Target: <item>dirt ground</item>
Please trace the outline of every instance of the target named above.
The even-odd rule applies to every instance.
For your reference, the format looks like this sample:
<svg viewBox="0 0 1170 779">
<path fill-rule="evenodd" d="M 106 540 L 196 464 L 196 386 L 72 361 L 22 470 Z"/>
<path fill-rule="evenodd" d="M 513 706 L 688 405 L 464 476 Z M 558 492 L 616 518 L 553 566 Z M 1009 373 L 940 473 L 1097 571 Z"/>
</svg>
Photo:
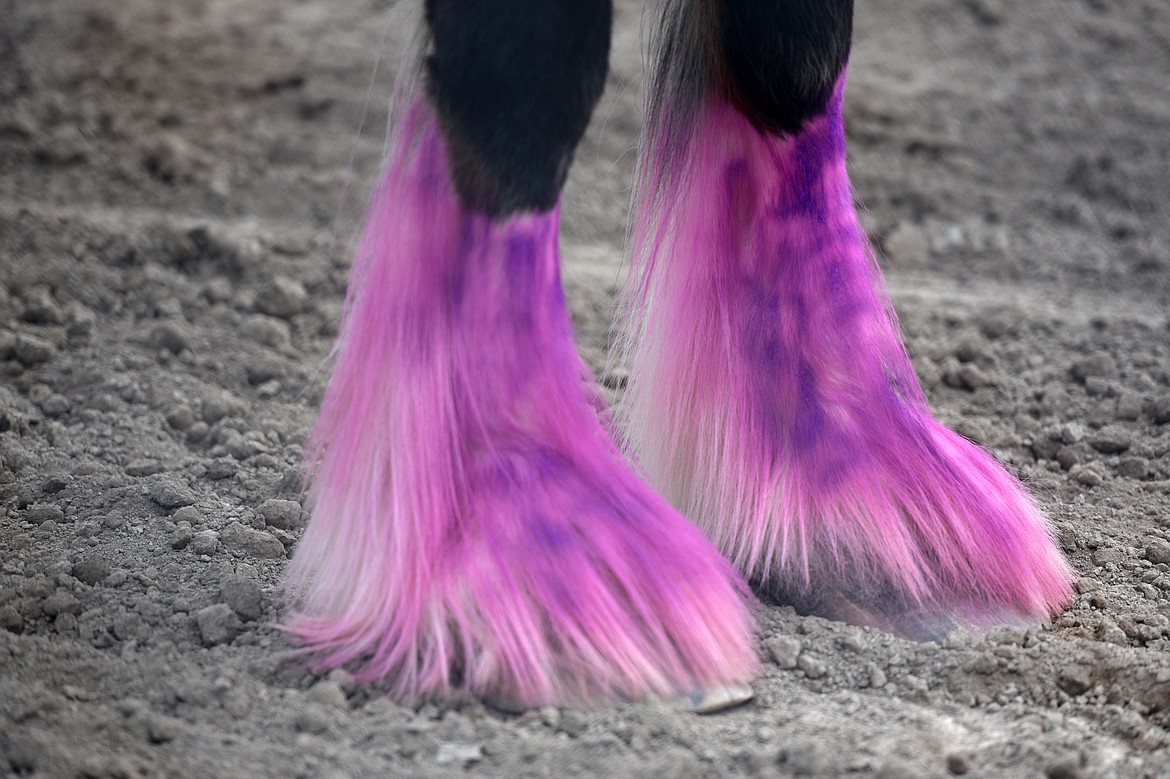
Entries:
<svg viewBox="0 0 1170 779">
<path fill-rule="evenodd" d="M 0 0 L 0 776 L 58 777 L 661 776 L 1170 776 L 1170 24 L 1166 0 L 871 0 L 861 1 L 847 103 L 852 167 L 920 376 L 941 419 L 1009 463 L 1041 498 L 1080 577 L 1076 601 L 1049 627 L 923 645 L 769 606 L 761 614 L 765 669 L 750 705 L 705 718 L 651 702 L 593 711 L 547 709 L 513 717 L 478 708 L 405 710 L 341 674 L 312 678 L 287 661 L 275 585 L 302 527 L 297 470 L 344 292 L 351 233 L 380 161 L 388 92 L 404 33 L 387 0 Z M 573 171 L 565 206 L 566 279 L 582 348 L 595 370 L 603 368 L 640 112 L 640 5 L 620 2 L 610 86 Z M 354 145 L 377 52 L 384 52 L 364 132 Z"/>
</svg>

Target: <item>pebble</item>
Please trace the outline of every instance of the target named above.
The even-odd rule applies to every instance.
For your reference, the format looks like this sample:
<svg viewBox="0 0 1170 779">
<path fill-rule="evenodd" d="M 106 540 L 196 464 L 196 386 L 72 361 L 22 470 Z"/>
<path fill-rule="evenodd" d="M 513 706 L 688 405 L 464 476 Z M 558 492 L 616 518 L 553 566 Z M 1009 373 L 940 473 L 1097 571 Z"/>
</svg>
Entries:
<svg viewBox="0 0 1170 779">
<path fill-rule="evenodd" d="M 287 372 L 284 361 L 270 356 L 264 356 L 248 362 L 245 368 L 248 381 L 252 386 L 261 385 L 271 381 L 284 378 Z"/>
<path fill-rule="evenodd" d="M 194 504 L 196 500 L 195 494 L 189 487 L 175 479 L 169 479 L 155 483 L 150 491 L 150 498 L 164 508 L 176 508 Z"/>
<path fill-rule="evenodd" d="M 948 772 L 953 775 L 966 775 L 971 771 L 972 765 L 971 760 L 964 754 L 957 752 L 952 752 L 946 756 L 946 763 Z"/>
<path fill-rule="evenodd" d="M 8 604 L 0 608 L 0 629 L 4 629 L 14 633 L 19 633 L 23 631 L 24 623 L 24 618 L 15 606 Z"/>
<path fill-rule="evenodd" d="M 973 363 L 968 363 L 961 366 L 958 370 L 958 379 L 964 388 L 973 391 L 992 384 L 992 381 L 983 370 Z"/>
<path fill-rule="evenodd" d="M 220 603 L 198 610 L 195 616 L 200 635 L 205 646 L 209 647 L 229 642 L 235 637 L 239 629 L 239 620 L 232 608 L 226 603 Z"/>
<path fill-rule="evenodd" d="M 16 338 L 13 352 L 19 362 L 27 366 L 31 366 L 47 362 L 55 356 L 57 349 L 52 343 L 38 337 L 20 333 Z"/>
<path fill-rule="evenodd" d="M 481 761 L 483 757 L 483 749 L 481 745 L 475 744 L 462 744 L 450 742 L 440 744 L 436 758 L 436 762 L 441 765 L 456 764 L 469 765 Z"/>
<path fill-rule="evenodd" d="M 50 395 L 39 404 L 43 412 L 47 417 L 54 418 L 58 418 L 68 414 L 72 408 L 72 404 L 65 396 L 55 393 Z"/>
<path fill-rule="evenodd" d="M 1132 443 L 1132 438 L 1129 433 L 1118 428 L 1106 428 L 1089 437 L 1089 444 L 1096 450 L 1105 454 L 1115 454 L 1128 450 Z"/>
<path fill-rule="evenodd" d="M 765 648 L 773 662 L 782 669 L 789 670 L 796 669 L 802 648 L 801 642 L 796 638 L 789 636 L 775 636 L 765 641 Z"/>
<path fill-rule="evenodd" d="M 174 354 L 178 354 L 191 346 L 191 340 L 187 330 L 175 322 L 166 322 L 155 325 L 150 331 L 149 340 L 152 347 L 159 349 L 164 349 Z"/>
<path fill-rule="evenodd" d="M 172 549 L 177 550 L 181 550 L 187 547 L 190 543 L 194 535 L 193 529 L 188 525 L 185 524 L 178 527 L 170 536 L 169 543 Z"/>
<path fill-rule="evenodd" d="M 201 414 L 203 421 L 209 425 L 215 424 L 226 417 L 238 415 L 244 412 L 245 406 L 243 402 L 223 390 L 213 390 L 202 397 Z"/>
<path fill-rule="evenodd" d="M 159 744 L 171 742 L 177 738 L 179 733 L 179 722 L 173 718 L 159 714 L 152 714 L 147 722 L 147 736 L 151 743 Z"/>
<path fill-rule="evenodd" d="M 1144 399 L 1136 393 L 1129 391 L 1123 391 L 1118 399 L 1117 404 L 1116 417 L 1121 420 L 1131 421 L 1139 419 L 1142 413 L 1145 403 Z"/>
<path fill-rule="evenodd" d="M 1156 423 L 1160 425 L 1170 423 L 1170 395 L 1164 395 L 1150 402 L 1149 413 Z"/>
<path fill-rule="evenodd" d="M 189 547 L 192 552 L 197 555 L 211 555 L 215 553 L 219 546 L 219 533 L 213 530 L 205 530 L 194 534 L 190 540 Z"/>
<path fill-rule="evenodd" d="M 125 466 L 125 471 L 128 475 L 136 477 L 143 477 L 157 474 L 166 470 L 158 461 L 147 459 L 133 460 Z"/>
<path fill-rule="evenodd" d="M 44 613 L 49 616 L 55 616 L 66 613 L 73 614 L 78 614 L 81 610 L 81 604 L 79 600 L 70 593 L 64 590 L 59 589 L 47 597 L 41 604 L 41 608 Z"/>
<path fill-rule="evenodd" d="M 827 675 L 828 671 L 828 667 L 826 663 L 814 655 L 808 652 L 803 652 L 798 659 L 797 665 L 800 670 L 804 672 L 807 678 L 812 679 L 818 679 Z"/>
<path fill-rule="evenodd" d="M 302 312 L 308 299 L 307 293 L 303 285 L 298 281 L 281 276 L 277 276 L 261 287 L 256 296 L 256 307 L 262 313 L 284 319 L 288 319 Z"/>
<path fill-rule="evenodd" d="M 86 584 L 92 586 L 104 581 L 110 575 L 111 569 L 109 561 L 102 556 L 94 556 L 83 559 L 72 567 L 72 576 Z"/>
<path fill-rule="evenodd" d="M 581 736 L 588 729 L 589 723 L 589 719 L 586 714 L 578 710 L 572 709 L 562 711 L 559 726 L 560 731 L 574 738 Z"/>
<path fill-rule="evenodd" d="M 284 530 L 292 530 L 300 527 L 302 508 L 298 502 L 289 500 L 275 499 L 270 499 L 261 504 L 257 512 L 269 526 Z"/>
<path fill-rule="evenodd" d="M 1069 475 L 1076 483 L 1089 487 L 1095 487 L 1101 484 L 1103 480 L 1102 475 L 1090 466 L 1077 465 L 1070 468 Z"/>
<path fill-rule="evenodd" d="M 1170 564 L 1170 541 L 1158 538 L 1152 538 L 1147 543 L 1145 552 L 1147 560 L 1155 564 Z"/>
<path fill-rule="evenodd" d="M 1118 471 L 1121 476 L 1137 480 L 1143 480 L 1147 478 L 1150 472 L 1149 463 L 1145 458 L 1139 457 L 1130 457 L 1121 460 L 1118 467 Z"/>
<path fill-rule="evenodd" d="M 186 522 L 192 525 L 196 525 L 202 522 L 203 518 L 199 511 L 193 506 L 184 506 L 177 509 L 171 516 L 171 521 L 177 524 L 179 523 Z"/>
<path fill-rule="evenodd" d="M 548 727 L 554 729 L 558 729 L 561 719 L 561 713 L 559 709 L 553 706 L 546 706 L 539 710 L 540 720 Z"/>
<path fill-rule="evenodd" d="M 63 476 L 55 475 L 47 478 L 42 482 L 41 487 L 42 492 L 49 494 L 55 494 L 64 490 L 68 486 L 68 482 Z"/>
<path fill-rule="evenodd" d="M 287 555 L 284 545 L 275 537 L 267 532 L 246 527 L 238 522 L 233 522 L 224 529 L 221 535 L 223 542 L 228 549 L 263 559 L 282 559 Z"/>
<path fill-rule="evenodd" d="M 65 517 L 62 509 L 56 505 L 50 504 L 35 504 L 26 511 L 24 515 L 24 519 L 33 524 L 40 525 L 46 522 L 51 521 L 58 523 L 63 522 Z"/>
<path fill-rule="evenodd" d="M 250 317 L 244 322 L 243 331 L 244 335 L 257 343 L 274 348 L 280 348 L 288 345 L 291 339 L 289 326 L 285 321 L 269 316 L 258 314 Z"/>
<path fill-rule="evenodd" d="M 1118 377 L 1119 373 L 1116 363 L 1110 354 L 1102 352 L 1076 362 L 1072 365 L 1072 374 L 1078 379 L 1084 381 L 1089 378 L 1099 378 L 1114 379 Z"/>
<path fill-rule="evenodd" d="M 326 710 L 319 706 L 306 706 L 296 712 L 293 723 L 296 730 L 300 732 L 318 734 L 327 731 L 331 724 L 331 720 Z"/>
<path fill-rule="evenodd" d="M 64 313 L 53 297 L 49 289 L 45 287 L 36 287 L 24 293 L 24 306 L 20 316 L 23 321 L 36 324 L 58 325 L 66 322 Z"/>
<path fill-rule="evenodd" d="M 173 428 L 180 431 L 185 431 L 191 428 L 195 421 L 194 411 L 188 405 L 182 404 L 171 408 L 166 415 L 166 422 Z"/>
<path fill-rule="evenodd" d="M 1058 676 L 1057 683 L 1062 690 L 1071 696 L 1081 695 L 1089 690 L 1093 684 L 1090 670 L 1081 666 L 1070 666 L 1061 670 Z"/>
<path fill-rule="evenodd" d="M 248 577 L 232 573 L 221 580 L 220 589 L 223 600 L 241 618 L 249 621 L 258 619 L 262 613 L 262 594 L 257 584 Z"/>
<path fill-rule="evenodd" d="M 312 701 L 340 711 L 348 711 L 350 707 L 349 702 L 341 685 L 334 681 L 324 680 L 314 685 L 307 693 L 307 698 Z"/>
</svg>

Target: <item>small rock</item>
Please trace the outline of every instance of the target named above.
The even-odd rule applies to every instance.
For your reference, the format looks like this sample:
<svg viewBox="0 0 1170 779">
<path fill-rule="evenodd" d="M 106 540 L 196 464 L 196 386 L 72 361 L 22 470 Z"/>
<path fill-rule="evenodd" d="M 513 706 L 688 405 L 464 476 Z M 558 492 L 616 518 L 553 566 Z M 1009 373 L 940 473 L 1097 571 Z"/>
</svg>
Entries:
<svg viewBox="0 0 1170 779">
<path fill-rule="evenodd" d="M 213 530 L 205 530 L 194 534 L 190 541 L 189 547 L 192 552 L 197 555 L 213 555 L 217 550 L 219 546 L 219 534 Z"/>
<path fill-rule="evenodd" d="M 175 322 L 164 322 L 154 326 L 150 331 L 149 342 L 154 348 L 167 350 L 174 354 L 178 354 L 184 350 L 190 348 L 191 342 L 188 331 Z"/>
<path fill-rule="evenodd" d="M 150 490 L 150 498 L 164 508 L 175 508 L 192 505 L 196 500 L 195 495 L 191 489 L 177 480 L 169 479 L 156 483 Z"/>
<path fill-rule="evenodd" d="M 56 393 L 52 393 L 39 404 L 44 414 L 51 418 L 58 418 L 68 414 L 72 407 L 72 403 L 64 396 Z"/>
<path fill-rule="evenodd" d="M 479 762 L 483 759 L 483 750 L 481 745 L 473 745 L 445 742 L 440 745 L 436 758 L 436 762 L 441 765 L 455 764 L 468 765 Z"/>
<path fill-rule="evenodd" d="M 185 522 L 191 525 L 196 525 L 202 522 L 203 518 L 199 511 L 193 506 L 185 506 L 177 509 L 171 516 L 171 521 L 177 524 Z"/>
<path fill-rule="evenodd" d="M 1089 442 L 1094 449 L 1105 454 L 1114 454 L 1126 451 L 1132 445 L 1132 438 L 1129 433 L 1118 428 L 1105 428 L 1090 437 Z"/>
<path fill-rule="evenodd" d="M 64 490 L 68 486 L 68 482 L 64 477 L 57 475 L 49 477 L 42 482 L 41 489 L 45 494 L 55 494 Z"/>
<path fill-rule="evenodd" d="M 294 726 L 297 731 L 301 732 L 317 734 L 323 733 L 328 730 L 331 724 L 331 720 L 326 710 L 319 706 L 314 705 L 301 708 L 294 716 Z"/>
<path fill-rule="evenodd" d="M 1068 475 L 1076 482 L 1087 487 L 1095 487 L 1101 484 L 1103 479 L 1100 473 L 1095 469 L 1090 466 L 1078 465 L 1071 468 Z"/>
<path fill-rule="evenodd" d="M 1146 559 L 1155 564 L 1170 564 L 1170 542 L 1159 538 L 1153 538 L 1149 540 L 1146 549 Z"/>
<path fill-rule="evenodd" d="M 188 525 L 183 525 L 178 527 L 170 537 L 169 542 L 172 549 L 177 550 L 181 550 L 187 547 L 192 541 L 194 534 L 193 529 Z"/>
<path fill-rule="evenodd" d="M 47 287 L 36 287 L 26 292 L 23 296 L 25 304 L 20 316 L 23 321 L 35 324 L 59 325 L 65 323 L 65 315 Z"/>
<path fill-rule="evenodd" d="M 15 633 L 22 633 L 24 626 L 24 618 L 15 606 L 10 604 L 0 607 L 0 628 Z"/>
<path fill-rule="evenodd" d="M 787 670 L 796 669 L 802 648 L 801 642 L 797 639 L 790 636 L 777 636 L 769 639 L 765 642 L 765 647 L 773 662 L 781 668 Z"/>
<path fill-rule="evenodd" d="M 157 474 L 162 472 L 166 469 L 157 461 L 148 459 L 141 459 L 129 462 L 126 466 L 125 471 L 128 475 L 136 477 L 143 477 Z"/>
<path fill-rule="evenodd" d="M 276 537 L 267 532 L 246 527 L 238 522 L 232 522 L 222 533 L 222 540 L 227 548 L 252 556 L 264 559 L 282 559 L 287 555 L 284 546 Z"/>
<path fill-rule="evenodd" d="M 53 344 L 41 338 L 25 334 L 18 334 L 13 351 L 18 361 L 24 365 L 29 366 L 47 362 L 53 358 L 57 350 Z"/>
<path fill-rule="evenodd" d="M 111 571 L 110 563 L 105 558 L 98 556 L 91 556 L 75 564 L 72 569 L 72 575 L 79 580 L 88 585 L 93 586 L 105 580 L 109 575 Z"/>
<path fill-rule="evenodd" d="M 540 709 L 539 713 L 542 723 L 555 730 L 559 727 L 561 718 L 561 712 L 556 706 L 545 706 Z"/>
<path fill-rule="evenodd" d="M 210 427 L 206 422 L 196 421 L 186 432 L 185 438 L 189 444 L 197 444 L 205 439 L 209 432 Z"/>
<path fill-rule="evenodd" d="M 78 614 L 81 610 L 81 604 L 79 600 L 70 593 L 64 590 L 58 590 L 45 598 L 41 604 L 41 608 L 44 613 L 49 616 L 55 616 L 66 613 L 73 614 Z"/>
<path fill-rule="evenodd" d="M 350 707 L 345 693 L 337 682 L 325 680 L 317 683 L 307 693 L 307 699 L 340 711 L 348 711 Z"/>
<path fill-rule="evenodd" d="M 1121 476 L 1137 480 L 1143 480 L 1147 478 L 1150 472 L 1149 463 L 1145 458 L 1139 457 L 1130 457 L 1121 460 L 1118 467 L 1118 471 Z"/>
<path fill-rule="evenodd" d="M 298 528 L 301 524 L 302 507 L 298 502 L 289 500 L 275 499 L 270 499 L 261 504 L 257 512 L 269 526 L 284 530 L 292 530 Z"/>
<path fill-rule="evenodd" d="M 1122 549 L 1114 547 L 1108 548 L 1100 548 L 1094 551 L 1091 556 L 1094 565 L 1099 566 L 1103 566 L 1108 563 L 1121 564 L 1126 557 Z"/>
<path fill-rule="evenodd" d="M 589 719 L 583 712 L 572 709 L 561 712 L 560 731 L 574 738 L 578 737 L 584 733 L 588 729 L 589 723 Z"/>
<path fill-rule="evenodd" d="M 180 431 L 186 431 L 195 423 L 195 419 L 193 410 L 185 404 L 181 404 L 172 408 L 166 415 L 166 422 L 173 428 Z"/>
<path fill-rule="evenodd" d="M 239 468 L 237 463 L 231 459 L 226 457 L 213 460 L 207 465 L 207 478 L 214 480 L 220 480 L 234 476 L 238 472 Z"/>
<path fill-rule="evenodd" d="M 229 642 L 235 637 L 239 629 L 239 621 L 235 613 L 230 606 L 225 603 L 221 603 L 206 607 L 196 612 L 196 621 L 204 645 L 209 647 Z"/>
<path fill-rule="evenodd" d="M 221 582 L 221 596 L 226 604 L 230 606 L 243 620 L 257 620 L 262 615 L 262 594 L 257 584 L 247 577 L 233 574 L 223 578 Z"/>
<path fill-rule="evenodd" d="M 973 391 L 989 385 L 992 383 L 991 379 L 987 376 L 985 372 L 973 363 L 968 363 L 961 366 L 958 370 L 958 378 L 964 388 Z"/>
<path fill-rule="evenodd" d="M 1071 422 L 1064 425 L 1061 429 L 1060 433 L 1062 442 L 1069 445 L 1077 444 L 1085 438 L 1086 434 L 1084 426 L 1077 422 Z"/>
<path fill-rule="evenodd" d="M 1075 378 L 1083 381 L 1091 377 L 1114 379 L 1119 376 L 1118 368 L 1111 354 L 1100 352 L 1073 364 L 1072 372 Z"/>
<path fill-rule="evenodd" d="M 1083 454 L 1081 448 L 1077 446 L 1064 446 L 1056 452 L 1055 458 L 1064 470 L 1070 470 L 1075 466 L 1083 464 L 1084 460 Z"/>
<path fill-rule="evenodd" d="M 826 663 L 808 652 L 803 652 L 799 657 L 797 665 L 805 674 L 810 679 L 818 679 L 827 675 L 828 671 L 828 667 Z"/>
<path fill-rule="evenodd" d="M 1158 398 L 1150 402 L 1148 409 L 1150 415 L 1158 425 L 1170 423 L 1170 395 L 1166 395 Z"/>
<path fill-rule="evenodd" d="M 1071 696 L 1081 695 L 1089 690 L 1092 686 L 1092 677 L 1089 669 L 1081 666 L 1069 666 L 1060 671 L 1057 681 L 1058 686 L 1065 692 Z"/>
<path fill-rule="evenodd" d="M 64 511 L 59 507 L 52 504 L 36 504 L 28 509 L 24 515 L 24 519 L 33 524 L 40 525 L 49 521 L 60 523 L 64 521 Z"/>
<path fill-rule="evenodd" d="M 152 714 L 147 722 L 147 736 L 151 743 L 158 744 L 167 743 L 177 739 L 179 732 L 179 724 L 175 719 L 159 714 Z"/>
<path fill-rule="evenodd" d="M 280 348 L 288 345 L 290 341 L 290 329 L 286 322 L 272 317 L 258 314 L 248 318 L 244 324 L 243 329 L 244 335 L 260 344 L 274 348 Z"/>
<path fill-rule="evenodd" d="M 223 390 L 217 390 L 208 393 L 202 400 L 201 413 L 204 422 L 211 426 L 226 417 L 238 415 L 242 413 L 245 407 L 243 402 Z"/>
<path fill-rule="evenodd" d="M 251 361 L 245 366 L 245 370 L 249 384 L 256 386 L 275 380 L 283 379 L 287 372 L 286 367 L 283 361 L 274 357 L 264 356 Z"/>
<path fill-rule="evenodd" d="M 1116 415 L 1118 419 L 1130 421 L 1139 419 L 1142 413 L 1145 403 L 1144 399 L 1139 395 L 1133 392 L 1124 391 L 1118 399 Z"/>
<path fill-rule="evenodd" d="M 957 752 L 953 752 L 946 756 L 946 763 L 948 772 L 953 775 L 965 775 L 969 773 L 972 767 L 971 760 L 964 754 Z"/>
<path fill-rule="evenodd" d="M 306 290 L 300 282 L 281 276 L 277 276 L 259 290 L 256 297 L 256 306 L 259 312 L 284 319 L 288 319 L 298 314 L 303 310 L 308 297 Z"/>
</svg>

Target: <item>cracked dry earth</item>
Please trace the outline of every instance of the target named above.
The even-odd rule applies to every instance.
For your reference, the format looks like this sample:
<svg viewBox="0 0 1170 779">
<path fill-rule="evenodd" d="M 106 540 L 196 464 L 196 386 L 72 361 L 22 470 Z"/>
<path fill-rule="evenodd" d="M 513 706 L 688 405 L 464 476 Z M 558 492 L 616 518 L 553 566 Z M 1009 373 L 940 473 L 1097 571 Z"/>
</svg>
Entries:
<svg viewBox="0 0 1170 779">
<path fill-rule="evenodd" d="M 480 707 L 403 709 L 339 672 L 315 678 L 287 660 L 275 587 L 303 526 L 298 466 L 344 294 L 349 239 L 379 165 L 391 72 L 406 33 L 385 0 L 39 0 L 0 0 L 0 775 L 6 777 L 713 776 L 946 776 L 1153 777 L 1170 775 L 1170 62 L 1170 7 L 1162 0 L 866 0 L 860 12 L 847 101 L 853 173 L 919 373 L 940 418 L 1008 463 L 1040 497 L 1079 576 L 1077 600 L 1051 626 L 920 644 L 767 605 L 761 608 L 763 672 L 750 705 L 704 718 L 648 701 L 593 711 L 551 708 L 515 716 Z M 565 208 L 566 279 L 582 350 L 600 375 L 620 261 L 625 201 L 639 125 L 639 4 L 619 2 L 610 88 L 575 165 Z M 353 161 L 350 197 L 333 227 L 377 52 L 386 53 Z"/>
</svg>

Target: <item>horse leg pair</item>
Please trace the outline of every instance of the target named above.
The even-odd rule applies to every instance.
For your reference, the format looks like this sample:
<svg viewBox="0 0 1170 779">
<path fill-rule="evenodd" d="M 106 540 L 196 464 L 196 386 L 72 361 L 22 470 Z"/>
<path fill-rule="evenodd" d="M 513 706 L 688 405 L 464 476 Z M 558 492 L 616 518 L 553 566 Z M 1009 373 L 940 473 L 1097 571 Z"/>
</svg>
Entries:
<svg viewBox="0 0 1170 779">
<path fill-rule="evenodd" d="M 1067 572 L 1023 490 L 993 460 L 932 420 L 907 362 L 853 209 L 844 168 L 841 89 L 853 15 L 850 2 L 668 2 L 654 76 L 634 230 L 636 255 L 625 307 L 631 382 L 622 410 L 628 445 L 654 483 L 696 526 L 635 475 L 599 420 L 601 404 L 575 351 L 559 277 L 558 200 L 571 158 L 604 84 L 611 20 L 610 0 L 428 0 L 425 86 L 400 123 L 354 267 L 333 375 L 311 438 L 312 517 L 287 576 L 295 603 L 288 627 L 326 668 L 347 663 L 403 700 L 472 695 L 526 706 L 672 693 L 745 681 L 757 670 L 749 595 L 737 570 L 804 607 L 912 632 L 934 619 L 1041 618 L 1067 597 Z"/>
</svg>

